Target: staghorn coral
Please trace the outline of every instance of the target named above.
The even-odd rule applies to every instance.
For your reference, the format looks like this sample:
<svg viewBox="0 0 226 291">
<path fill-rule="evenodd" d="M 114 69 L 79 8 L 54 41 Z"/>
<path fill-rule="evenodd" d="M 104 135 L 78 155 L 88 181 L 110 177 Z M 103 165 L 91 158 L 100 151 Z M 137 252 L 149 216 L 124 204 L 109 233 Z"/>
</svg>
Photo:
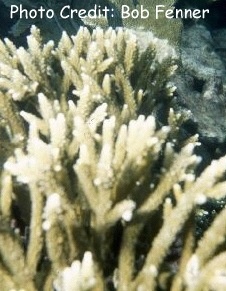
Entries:
<svg viewBox="0 0 226 291">
<path fill-rule="evenodd" d="M 214 162 L 197 178 L 194 171 L 199 159 L 193 152 L 197 142 L 197 135 L 179 143 L 178 134 L 183 117 L 168 108 L 174 88 L 169 85 L 168 79 L 175 69 L 175 51 L 163 41 L 150 37 L 150 45 L 141 54 L 136 36 L 127 30 L 97 29 L 91 34 L 85 28 L 81 28 L 76 36 L 69 37 L 64 33 L 57 47 L 52 42 L 42 45 L 38 29 L 33 27 L 28 40 L 28 49 L 16 48 L 8 41 L 0 44 L 0 88 L 4 96 L 14 105 L 3 113 L 8 123 L 12 107 L 15 116 L 26 121 L 25 132 L 18 130 L 26 145 L 17 144 L 15 151 L 6 161 L 1 179 L 0 214 L 0 266 L 1 288 L 5 290 L 50 290 L 54 288 L 59 291 L 92 290 L 158 290 L 202 290 L 203 282 L 207 288 L 221 288 L 225 267 L 225 251 L 219 249 L 225 237 L 225 208 L 217 217 L 196 246 L 194 234 L 194 213 L 208 198 L 219 199 L 225 196 L 225 182 L 223 178 L 226 168 L 226 157 Z M 17 201 L 21 216 L 27 203 L 31 213 L 24 217 L 23 225 L 12 226 L 12 221 L 19 219 L 13 210 Z M 174 244 L 181 240 L 182 244 L 178 252 L 180 259 L 176 258 L 171 263 L 167 258 L 174 251 Z M 160 103 L 167 118 L 162 120 L 155 113 Z M 13 134 L 10 138 L 17 134 L 14 119 L 9 125 Z M 25 236 L 28 227 L 29 236 Z M 211 273 L 213 266 L 216 272 Z M 21 195 L 24 199 L 19 203 Z M 215 237 L 220 232 L 222 236 Z"/>
</svg>

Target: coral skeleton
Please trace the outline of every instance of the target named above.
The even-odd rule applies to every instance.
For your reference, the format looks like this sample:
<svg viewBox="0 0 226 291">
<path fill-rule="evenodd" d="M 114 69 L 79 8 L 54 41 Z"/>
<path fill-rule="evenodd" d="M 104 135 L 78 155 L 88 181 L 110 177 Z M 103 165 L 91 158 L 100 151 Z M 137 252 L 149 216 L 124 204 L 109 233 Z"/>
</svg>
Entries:
<svg viewBox="0 0 226 291">
<path fill-rule="evenodd" d="M 144 49 L 135 34 L 125 29 L 96 29 L 91 33 L 85 28 L 80 28 L 75 36 L 70 37 L 64 32 L 57 46 L 51 41 L 43 45 L 39 31 L 36 27 L 32 27 L 28 40 L 28 48 L 17 48 L 7 39 L 0 43 L 0 116 L 10 129 L 6 134 L 8 144 L 14 145 L 9 153 L 2 147 L 1 152 L 5 159 L 1 174 L 0 217 L 0 274 L 2 290 L 55 290 L 59 291 L 112 290 L 126 291 L 157 290 L 222 290 L 225 286 L 225 209 L 219 214 L 200 240 L 195 242 L 195 231 L 194 218 L 200 206 L 209 199 L 222 199 L 226 193 L 225 186 L 226 156 L 214 161 L 198 176 L 195 169 L 200 159 L 193 151 L 199 143 L 196 135 L 184 140 L 179 139 L 179 130 L 184 117 L 170 107 L 174 88 L 168 80 L 176 68 L 175 50 L 166 42 L 149 35 L 150 44 Z M 178 242 L 177 254 L 173 256 Z M 160 110 L 165 118 L 160 117 Z"/>
</svg>

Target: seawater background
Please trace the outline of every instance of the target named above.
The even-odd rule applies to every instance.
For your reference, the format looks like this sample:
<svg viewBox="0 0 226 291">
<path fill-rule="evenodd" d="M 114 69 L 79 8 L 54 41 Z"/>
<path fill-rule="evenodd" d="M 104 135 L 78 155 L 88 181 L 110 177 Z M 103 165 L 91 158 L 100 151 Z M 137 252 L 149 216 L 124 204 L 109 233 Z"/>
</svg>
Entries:
<svg viewBox="0 0 226 291">
<path fill-rule="evenodd" d="M 210 13 L 206 18 L 204 23 L 209 27 L 212 28 L 218 28 L 225 27 L 226 25 L 226 1 L 224 0 L 218 0 L 212 3 L 211 2 L 210 0 L 179 0 L 177 1 L 176 2 L 176 8 L 192 8 L 192 7 L 196 8 L 203 9 L 207 8 L 210 9 Z M 189 21 L 190 20 L 186 21 L 189 22 Z"/>
</svg>

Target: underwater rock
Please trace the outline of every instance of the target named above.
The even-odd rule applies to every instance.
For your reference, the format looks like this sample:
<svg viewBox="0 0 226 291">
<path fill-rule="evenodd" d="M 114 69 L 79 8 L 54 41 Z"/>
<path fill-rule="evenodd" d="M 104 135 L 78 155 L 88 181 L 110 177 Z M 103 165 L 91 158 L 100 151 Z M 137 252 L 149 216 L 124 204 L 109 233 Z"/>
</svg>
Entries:
<svg viewBox="0 0 226 291">
<path fill-rule="evenodd" d="M 221 28 L 223 29 L 218 29 L 213 31 L 212 35 L 215 45 L 215 49 L 222 59 L 223 62 L 226 67 L 226 28 Z"/>
<path fill-rule="evenodd" d="M 216 46 L 210 33 L 207 28 L 201 25 L 193 25 L 193 26 L 185 28 L 182 35 L 181 50 L 181 67 L 174 81 L 176 83 L 178 96 L 177 101 L 179 105 L 188 109 L 191 111 L 191 120 L 197 125 L 198 131 L 201 137 L 212 142 L 213 141 L 222 142 L 225 140 L 226 126 L 225 114 L 226 108 L 226 93 L 224 88 L 225 80 L 225 65 L 223 60 L 217 52 Z"/>
</svg>

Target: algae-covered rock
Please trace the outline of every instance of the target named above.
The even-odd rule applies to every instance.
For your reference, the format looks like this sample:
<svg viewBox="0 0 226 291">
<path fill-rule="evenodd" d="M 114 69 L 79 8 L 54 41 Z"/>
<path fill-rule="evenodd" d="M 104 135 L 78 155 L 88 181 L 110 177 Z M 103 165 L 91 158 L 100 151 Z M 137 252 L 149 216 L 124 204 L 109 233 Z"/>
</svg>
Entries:
<svg viewBox="0 0 226 291">
<path fill-rule="evenodd" d="M 151 31 L 158 37 L 162 39 L 168 39 L 170 43 L 178 45 L 180 40 L 181 33 L 182 27 L 182 23 L 180 19 L 167 19 L 164 13 L 159 14 L 159 19 L 156 19 L 156 5 L 164 5 L 164 9 L 172 9 L 175 2 L 174 0 L 161 1 L 155 0 L 151 1 L 145 0 L 138 0 L 139 5 L 135 5 L 139 12 L 142 7 L 149 11 L 149 16 L 147 19 L 143 19 L 140 17 L 136 18 L 130 17 L 123 20 L 123 25 L 128 28 L 132 28 L 134 29 L 141 28 L 145 31 Z M 119 8 L 127 2 L 132 2 L 128 0 L 124 1 L 118 0 L 119 4 L 118 3 Z"/>
</svg>

